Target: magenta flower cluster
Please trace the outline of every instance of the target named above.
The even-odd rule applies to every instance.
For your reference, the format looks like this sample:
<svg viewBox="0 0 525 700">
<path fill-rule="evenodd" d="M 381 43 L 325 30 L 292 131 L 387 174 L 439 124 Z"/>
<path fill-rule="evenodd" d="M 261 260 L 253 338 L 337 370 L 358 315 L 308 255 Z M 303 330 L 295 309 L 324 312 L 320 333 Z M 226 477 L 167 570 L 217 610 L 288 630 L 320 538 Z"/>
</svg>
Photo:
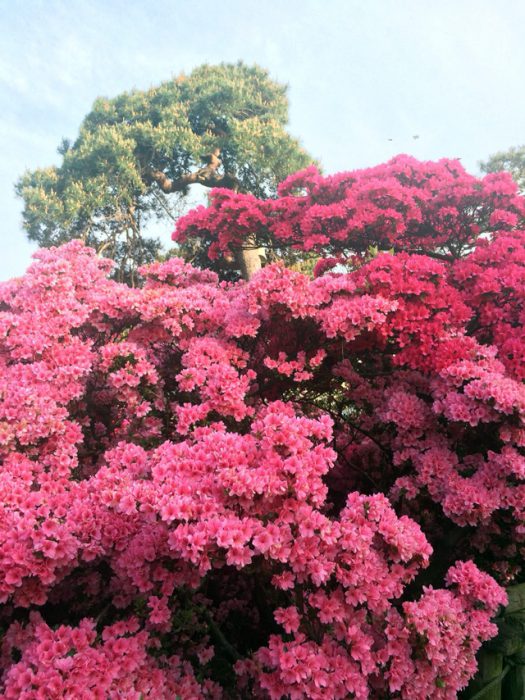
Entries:
<svg viewBox="0 0 525 700">
<path fill-rule="evenodd" d="M 248 232 L 262 242 L 322 252 L 315 279 L 273 263 L 247 282 L 220 282 L 214 272 L 198 270 L 175 258 L 142 269 L 143 285 L 132 289 L 107 278 L 111 265 L 77 242 L 39 253 L 25 276 L 0 285 L 0 456 L 0 616 L 4 630 L 0 682 L 1 697 L 46 700 L 66 698 L 265 698 L 453 700 L 476 671 L 476 652 L 498 630 L 491 620 L 507 599 L 501 584 L 520 579 L 525 546 L 525 335 L 525 255 L 524 202 L 506 175 L 492 175 L 477 181 L 453 162 L 423 163 L 402 157 L 377 168 L 324 178 L 311 168 L 288 179 L 276 200 L 260 201 L 247 195 L 216 190 L 210 208 L 193 211 L 180 223 L 178 236 L 201 235 L 212 257 L 240 244 Z"/>
</svg>

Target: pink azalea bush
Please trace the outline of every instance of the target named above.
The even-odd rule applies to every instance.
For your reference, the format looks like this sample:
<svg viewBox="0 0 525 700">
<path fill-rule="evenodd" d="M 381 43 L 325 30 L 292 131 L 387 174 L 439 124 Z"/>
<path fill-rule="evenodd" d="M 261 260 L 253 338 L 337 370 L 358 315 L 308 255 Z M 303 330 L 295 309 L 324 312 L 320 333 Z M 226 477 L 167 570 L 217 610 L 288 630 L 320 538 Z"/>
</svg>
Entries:
<svg viewBox="0 0 525 700">
<path fill-rule="evenodd" d="M 195 210 L 180 222 L 175 237 L 200 236 L 211 257 L 233 252 L 249 233 L 261 244 L 319 252 L 314 280 L 274 263 L 246 282 L 221 282 L 211 270 L 198 270 L 175 258 L 143 268 L 143 286 L 133 289 L 107 278 L 111 265 L 77 242 L 39 253 L 25 276 L 0 285 L 0 455 L 0 615 L 2 629 L 0 690 L 5 698 L 271 698 L 384 698 L 453 700 L 476 671 L 476 651 L 498 631 L 491 619 L 507 600 L 501 584 L 522 580 L 525 549 L 525 335 L 525 203 L 506 174 L 469 177 L 456 162 L 423 163 L 401 156 L 383 166 L 324 178 L 311 168 L 286 180 L 274 201 L 217 190 L 209 207 Z"/>
</svg>

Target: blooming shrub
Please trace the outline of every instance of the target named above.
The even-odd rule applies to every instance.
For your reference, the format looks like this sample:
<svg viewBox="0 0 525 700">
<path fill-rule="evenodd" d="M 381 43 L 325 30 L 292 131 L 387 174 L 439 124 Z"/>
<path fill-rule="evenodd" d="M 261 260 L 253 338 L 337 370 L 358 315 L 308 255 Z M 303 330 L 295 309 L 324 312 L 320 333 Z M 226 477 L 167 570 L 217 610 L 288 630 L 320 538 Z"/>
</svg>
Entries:
<svg viewBox="0 0 525 700">
<path fill-rule="evenodd" d="M 453 700 L 475 672 L 477 650 L 498 631 L 490 619 L 507 599 L 500 585 L 522 578 L 525 530 L 524 386 L 525 206 L 505 174 L 473 179 L 455 162 L 421 163 L 401 156 L 382 167 L 324 178 L 310 168 L 282 184 L 279 199 L 262 202 L 246 195 L 216 190 L 210 208 L 197 209 L 180 222 L 176 236 L 200 235 L 212 257 L 239 244 L 248 232 L 278 247 L 286 244 L 323 254 L 314 280 L 274 263 L 246 282 L 226 283 L 175 258 L 142 269 L 143 286 L 132 289 L 107 278 L 109 264 L 78 242 L 38 253 L 26 276 L 0 285 L 0 453 L 0 613 L 3 626 L 1 692 L 5 698 L 291 698 L 385 698 Z"/>
</svg>

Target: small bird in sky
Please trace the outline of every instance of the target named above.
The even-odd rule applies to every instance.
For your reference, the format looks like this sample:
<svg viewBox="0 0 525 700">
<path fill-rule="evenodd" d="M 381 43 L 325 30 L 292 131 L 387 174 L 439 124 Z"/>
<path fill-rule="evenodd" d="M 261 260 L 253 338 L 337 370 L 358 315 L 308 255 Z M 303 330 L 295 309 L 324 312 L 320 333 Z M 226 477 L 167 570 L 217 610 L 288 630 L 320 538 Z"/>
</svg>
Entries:
<svg viewBox="0 0 525 700">
<path fill-rule="evenodd" d="M 419 134 L 414 134 L 416 135 L 412 135 L 412 139 L 417 140 L 421 137 L 420 136 Z M 391 142 L 395 139 L 391 138 L 387 138 L 387 141 Z"/>
</svg>

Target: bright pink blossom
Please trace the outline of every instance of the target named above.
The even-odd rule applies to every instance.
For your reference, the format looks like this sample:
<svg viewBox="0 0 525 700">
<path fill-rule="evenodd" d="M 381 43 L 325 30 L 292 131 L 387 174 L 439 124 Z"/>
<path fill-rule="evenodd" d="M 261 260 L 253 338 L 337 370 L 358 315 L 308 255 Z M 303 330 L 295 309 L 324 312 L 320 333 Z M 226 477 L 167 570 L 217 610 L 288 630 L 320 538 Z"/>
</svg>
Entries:
<svg viewBox="0 0 525 700">
<path fill-rule="evenodd" d="M 144 285 L 134 290 L 108 279 L 109 265 L 77 241 L 39 254 L 25 276 L 0 285 L 0 598 L 3 627 L 1 693 L 7 698 L 227 697 L 294 698 L 455 698 L 476 671 L 476 651 L 497 631 L 491 619 L 507 599 L 493 576 L 505 583 L 521 579 L 525 545 L 525 348 L 525 240 L 523 200 L 507 175 L 469 176 L 457 162 L 421 163 L 407 156 L 377 167 L 323 178 L 313 167 L 286 180 L 273 201 L 224 190 L 213 191 L 210 207 L 196 209 L 179 223 L 177 237 L 200 235 L 211 257 L 235 249 L 249 232 L 259 243 L 319 252 L 315 280 L 277 264 L 265 267 L 249 282 L 227 283 L 176 258 L 141 269 Z M 435 555 L 449 572 L 423 587 L 419 582 Z"/>
</svg>

